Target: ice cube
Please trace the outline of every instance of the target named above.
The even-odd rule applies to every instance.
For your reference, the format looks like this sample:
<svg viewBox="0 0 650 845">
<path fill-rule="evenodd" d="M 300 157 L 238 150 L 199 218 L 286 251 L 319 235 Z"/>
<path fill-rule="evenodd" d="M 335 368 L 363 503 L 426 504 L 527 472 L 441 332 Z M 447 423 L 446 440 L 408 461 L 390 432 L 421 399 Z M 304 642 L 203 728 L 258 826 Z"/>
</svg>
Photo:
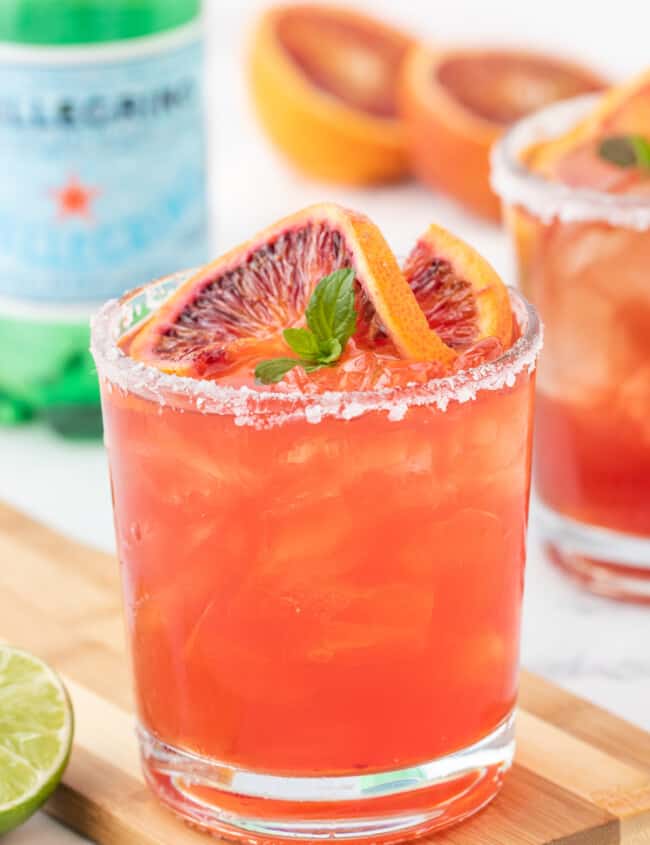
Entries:
<svg viewBox="0 0 650 845">
<path fill-rule="evenodd" d="M 542 260 L 532 275 L 533 296 L 539 305 L 545 324 L 545 349 L 540 362 L 539 385 L 548 394 L 584 405 L 593 405 L 603 401 L 604 397 L 626 374 L 647 358 L 648 303 L 647 268 L 650 263 L 650 240 L 640 233 L 599 224 L 557 225 L 549 229 Z M 639 351 L 639 333 L 636 326 L 641 323 L 645 327 L 641 333 L 644 346 L 642 356 Z"/>
<path fill-rule="evenodd" d="M 617 394 L 617 400 L 616 404 L 618 412 L 640 429 L 640 441 L 639 446 L 643 445 L 650 446 L 650 362 L 644 366 L 626 376 L 620 385 Z"/>
</svg>

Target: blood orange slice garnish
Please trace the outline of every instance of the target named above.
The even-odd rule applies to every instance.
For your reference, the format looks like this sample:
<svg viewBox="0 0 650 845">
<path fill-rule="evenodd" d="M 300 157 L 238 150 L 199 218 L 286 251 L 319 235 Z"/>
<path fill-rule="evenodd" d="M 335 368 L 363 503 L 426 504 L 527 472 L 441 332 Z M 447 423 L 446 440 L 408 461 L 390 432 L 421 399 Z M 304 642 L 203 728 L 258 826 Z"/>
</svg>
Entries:
<svg viewBox="0 0 650 845">
<path fill-rule="evenodd" d="M 641 138 L 650 144 L 650 70 L 645 72 L 626 84 L 612 88 L 600 99 L 592 111 L 575 126 L 559 137 L 533 145 L 521 156 L 530 168 L 547 177 L 575 187 L 586 187 L 617 193 L 635 190 L 647 174 L 641 171 L 646 168 L 622 167 L 603 153 L 603 143 L 637 138 Z"/>
<path fill-rule="evenodd" d="M 391 181 L 404 177 L 408 169 L 402 126 L 397 114 L 396 92 L 399 67 L 412 41 L 408 36 L 367 16 L 337 7 L 322 5 L 293 4 L 273 7 L 264 13 L 258 22 L 250 55 L 250 73 L 253 98 L 262 124 L 277 147 L 302 171 L 317 178 L 347 184 L 370 184 Z"/>
<path fill-rule="evenodd" d="M 435 51 L 420 45 L 411 49 L 403 66 L 400 101 L 415 171 L 424 182 L 447 193 L 478 214 L 494 219 L 499 218 L 499 202 L 489 186 L 489 153 L 492 145 L 510 123 L 551 102 L 604 88 L 604 81 L 585 67 L 550 56 L 520 51 L 486 49 Z"/>
<path fill-rule="evenodd" d="M 251 382 L 254 365 L 263 360 L 288 355 L 283 336 L 284 329 L 304 327 L 307 305 L 319 280 L 345 267 L 354 269 L 357 326 L 353 341 L 356 349 L 373 349 L 382 337 L 388 340 L 396 358 L 451 364 L 458 354 L 432 331 L 415 297 L 379 229 L 364 216 L 331 204 L 320 204 L 285 218 L 198 272 L 174 293 L 125 347 L 131 357 L 177 375 L 221 379 L 232 369 L 245 367 Z"/>
<path fill-rule="evenodd" d="M 513 334 L 513 318 L 508 291 L 498 275 L 486 260 L 467 244 L 441 227 L 432 224 L 417 243 L 405 263 L 404 272 L 429 325 L 446 344 L 462 355 L 466 354 L 465 361 L 469 366 L 497 355 L 511 345 Z"/>
</svg>

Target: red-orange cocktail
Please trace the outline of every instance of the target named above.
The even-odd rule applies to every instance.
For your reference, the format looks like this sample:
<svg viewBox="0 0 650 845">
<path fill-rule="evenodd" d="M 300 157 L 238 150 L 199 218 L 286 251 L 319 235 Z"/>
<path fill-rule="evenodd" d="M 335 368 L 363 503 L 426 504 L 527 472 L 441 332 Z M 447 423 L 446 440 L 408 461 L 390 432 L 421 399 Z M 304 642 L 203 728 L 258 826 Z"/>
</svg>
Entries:
<svg viewBox="0 0 650 845">
<path fill-rule="evenodd" d="M 555 142 L 562 157 L 551 178 L 533 170 L 535 148 L 529 144 L 560 135 L 593 107 L 591 101 L 582 100 L 552 108 L 518 126 L 495 153 L 496 183 L 506 202 L 506 218 L 515 244 L 521 287 L 539 309 L 545 323 L 545 348 L 538 381 L 535 473 L 544 533 L 551 558 L 592 590 L 615 597 L 650 600 L 650 297 L 647 277 L 650 264 L 650 180 L 640 168 L 619 167 L 598 155 L 599 144 L 614 131 L 605 127 L 590 140 L 581 141 L 574 130 L 576 150 L 567 148 L 571 140 Z M 625 143 L 616 135 L 615 144 Z"/>
<path fill-rule="evenodd" d="M 539 341 L 536 317 L 516 294 L 511 295 L 521 336 L 507 352 L 482 366 L 418 384 L 399 370 L 390 387 L 358 391 L 300 390 L 290 383 L 267 390 L 171 375 L 132 360 L 116 343 L 178 279 L 169 279 L 105 309 L 94 326 L 94 349 L 102 384 L 105 425 L 145 770 L 154 790 L 177 811 L 212 830 L 249 839 L 336 837 L 399 839 L 449 824 L 475 811 L 496 793 L 512 756 L 529 476 L 533 372 Z M 351 348 L 344 366 L 368 368 L 367 354 Z"/>
</svg>

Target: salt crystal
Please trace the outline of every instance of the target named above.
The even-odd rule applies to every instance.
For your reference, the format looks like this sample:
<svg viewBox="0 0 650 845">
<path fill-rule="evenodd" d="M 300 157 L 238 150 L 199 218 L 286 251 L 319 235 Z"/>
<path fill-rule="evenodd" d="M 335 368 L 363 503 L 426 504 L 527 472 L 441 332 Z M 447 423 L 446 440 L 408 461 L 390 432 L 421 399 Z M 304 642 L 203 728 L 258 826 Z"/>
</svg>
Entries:
<svg viewBox="0 0 650 845">
<path fill-rule="evenodd" d="M 408 408 L 407 403 L 403 402 L 398 402 L 392 406 L 389 410 L 388 415 L 388 419 L 393 422 L 398 422 L 404 419 L 406 415 Z"/>
<path fill-rule="evenodd" d="M 348 403 L 345 403 L 341 411 L 341 416 L 346 420 L 350 420 L 362 415 L 364 411 L 363 405 L 353 400 Z"/>
<path fill-rule="evenodd" d="M 313 406 L 307 406 L 304 411 L 306 421 L 310 423 L 315 424 L 320 423 L 323 415 L 321 406 L 311 405 Z"/>
</svg>

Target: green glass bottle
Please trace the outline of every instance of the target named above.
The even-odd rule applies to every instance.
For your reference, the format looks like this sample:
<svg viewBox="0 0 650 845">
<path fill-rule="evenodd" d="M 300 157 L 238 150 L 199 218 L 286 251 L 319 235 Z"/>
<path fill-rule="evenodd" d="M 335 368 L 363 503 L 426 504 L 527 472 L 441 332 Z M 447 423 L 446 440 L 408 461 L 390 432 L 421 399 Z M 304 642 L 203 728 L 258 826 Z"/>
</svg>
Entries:
<svg viewBox="0 0 650 845">
<path fill-rule="evenodd" d="M 100 432 L 98 387 L 88 348 L 88 321 L 100 303 L 151 279 L 207 260 L 208 246 L 202 82 L 201 0 L 0 0 L 0 158 L 4 166 L 0 187 L 0 424 L 15 423 L 37 416 L 47 419 L 59 432 L 71 436 Z"/>
</svg>

